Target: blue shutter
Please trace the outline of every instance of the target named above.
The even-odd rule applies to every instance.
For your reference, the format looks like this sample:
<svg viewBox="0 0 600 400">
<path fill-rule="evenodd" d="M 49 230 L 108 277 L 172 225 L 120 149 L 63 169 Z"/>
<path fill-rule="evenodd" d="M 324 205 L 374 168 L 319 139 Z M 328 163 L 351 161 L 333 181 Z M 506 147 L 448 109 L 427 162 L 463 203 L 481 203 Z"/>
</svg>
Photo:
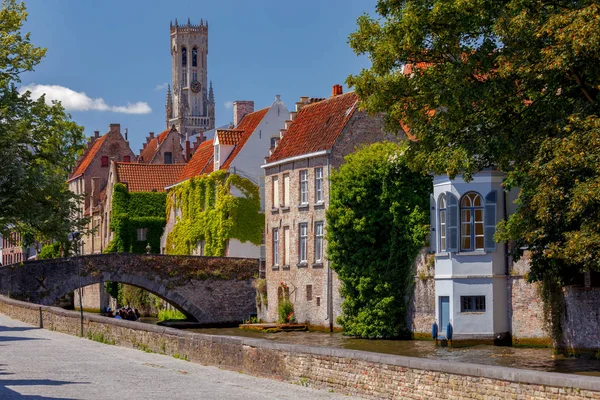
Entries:
<svg viewBox="0 0 600 400">
<path fill-rule="evenodd" d="M 496 243 L 494 237 L 496 227 L 497 219 L 497 213 L 496 209 L 497 201 L 496 191 L 492 191 L 486 195 L 485 199 L 484 214 L 484 249 L 487 251 L 496 251 Z"/>
<path fill-rule="evenodd" d="M 447 223 L 447 252 L 458 252 L 459 230 L 459 213 L 458 200 L 452 193 L 448 192 L 446 193 L 447 205 L 446 217 Z"/>
<path fill-rule="evenodd" d="M 430 252 L 435 253 L 437 248 L 436 243 L 437 243 L 436 226 L 436 205 L 434 196 L 431 193 L 430 198 L 430 234 L 429 238 L 430 246 Z"/>
</svg>

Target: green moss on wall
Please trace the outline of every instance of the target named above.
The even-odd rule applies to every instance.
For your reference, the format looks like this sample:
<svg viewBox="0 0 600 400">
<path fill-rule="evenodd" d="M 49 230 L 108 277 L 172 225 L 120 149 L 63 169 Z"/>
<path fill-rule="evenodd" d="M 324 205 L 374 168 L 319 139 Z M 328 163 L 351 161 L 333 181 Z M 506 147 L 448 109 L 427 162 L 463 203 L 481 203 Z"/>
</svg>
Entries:
<svg viewBox="0 0 600 400">
<path fill-rule="evenodd" d="M 258 187 L 249 180 L 234 174 L 228 174 L 224 171 L 216 171 L 211 174 L 195 177 L 178 185 L 169 192 L 166 209 L 168 217 L 172 210 L 176 210 L 177 219 L 174 228 L 167 236 L 166 249 L 167 254 L 189 255 L 200 242 L 204 241 L 204 256 L 224 256 L 227 239 L 236 239 L 242 242 L 250 242 L 256 245 L 260 245 L 264 226 L 264 214 L 260 212 L 260 199 Z M 233 189 L 242 194 L 238 197 L 232 194 Z"/>
<path fill-rule="evenodd" d="M 110 227 L 114 234 L 114 238 L 104 252 L 121 252 L 146 253 L 146 245 L 150 245 L 152 253 L 160 253 L 160 239 L 166 223 L 165 213 L 166 201 L 166 192 L 137 192 L 129 193 L 125 184 L 118 183 L 114 187 L 112 202 L 112 213 Z M 137 231 L 140 227 L 148 229 L 146 241 L 137 241 Z"/>
</svg>

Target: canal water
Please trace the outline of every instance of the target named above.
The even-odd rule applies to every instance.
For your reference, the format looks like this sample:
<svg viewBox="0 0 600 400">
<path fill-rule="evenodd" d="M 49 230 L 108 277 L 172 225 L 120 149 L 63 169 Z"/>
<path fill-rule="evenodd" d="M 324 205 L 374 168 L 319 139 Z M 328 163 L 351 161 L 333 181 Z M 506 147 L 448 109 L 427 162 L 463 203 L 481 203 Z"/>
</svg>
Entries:
<svg viewBox="0 0 600 400">
<path fill-rule="evenodd" d="M 566 357 L 554 354 L 551 348 L 504 347 L 487 345 L 479 345 L 464 347 L 436 347 L 434 341 L 418 340 L 373 340 L 350 338 L 338 333 L 312 332 L 290 332 L 266 333 L 244 330 L 236 328 L 206 328 L 204 329 L 186 329 L 186 331 L 214 335 L 236 336 L 258 338 L 276 342 L 349 349 L 414 357 L 443 360 L 452 362 L 473 363 L 544 371 L 600 376 L 600 360 L 594 359 Z M 143 319 L 149 323 L 156 323 L 156 319 Z"/>
</svg>

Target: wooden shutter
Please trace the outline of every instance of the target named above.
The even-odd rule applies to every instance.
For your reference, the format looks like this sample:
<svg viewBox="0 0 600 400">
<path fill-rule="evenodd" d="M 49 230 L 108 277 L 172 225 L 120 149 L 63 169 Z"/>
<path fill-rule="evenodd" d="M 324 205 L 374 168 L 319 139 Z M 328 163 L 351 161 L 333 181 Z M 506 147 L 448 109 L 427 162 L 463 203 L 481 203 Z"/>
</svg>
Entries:
<svg viewBox="0 0 600 400">
<path fill-rule="evenodd" d="M 435 253 L 437 248 L 436 245 L 437 241 L 436 228 L 435 230 L 436 224 L 436 205 L 434 196 L 431 193 L 430 198 L 430 235 L 429 239 L 430 245 L 430 252 Z"/>
<path fill-rule="evenodd" d="M 446 192 L 447 206 L 446 210 L 447 229 L 447 252 L 458 252 L 459 234 L 459 214 L 458 199 L 450 192 Z"/>
<path fill-rule="evenodd" d="M 496 251 L 496 243 L 494 237 L 497 219 L 497 198 L 496 191 L 492 191 L 486 195 L 485 199 L 484 214 L 484 249 L 487 251 Z"/>
</svg>

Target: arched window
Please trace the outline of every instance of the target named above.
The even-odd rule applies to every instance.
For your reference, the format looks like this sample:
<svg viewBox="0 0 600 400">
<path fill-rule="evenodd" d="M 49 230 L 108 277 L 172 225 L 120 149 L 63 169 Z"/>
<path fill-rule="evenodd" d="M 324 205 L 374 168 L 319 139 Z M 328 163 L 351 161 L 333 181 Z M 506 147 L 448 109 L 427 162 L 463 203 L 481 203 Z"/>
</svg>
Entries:
<svg viewBox="0 0 600 400">
<path fill-rule="evenodd" d="M 182 66 L 186 66 L 187 64 L 187 50 L 184 46 L 182 49 Z"/>
<path fill-rule="evenodd" d="M 461 251 L 484 250 L 484 219 L 483 221 L 484 206 L 482 198 L 478 193 L 470 192 L 463 196 L 460 207 L 461 211 L 460 217 L 461 225 Z"/>
<path fill-rule="evenodd" d="M 440 246 L 439 251 L 444 253 L 447 249 L 446 238 L 447 238 L 446 229 L 446 195 L 441 193 L 438 204 L 439 220 L 439 228 L 440 236 L 439 234 Z"/>
<path fill-rule="evenodd" d="M 195 46 L 192 51 L 192 65 L 193 67 L 197 67 L 197 49 Z"/>
</svg>

